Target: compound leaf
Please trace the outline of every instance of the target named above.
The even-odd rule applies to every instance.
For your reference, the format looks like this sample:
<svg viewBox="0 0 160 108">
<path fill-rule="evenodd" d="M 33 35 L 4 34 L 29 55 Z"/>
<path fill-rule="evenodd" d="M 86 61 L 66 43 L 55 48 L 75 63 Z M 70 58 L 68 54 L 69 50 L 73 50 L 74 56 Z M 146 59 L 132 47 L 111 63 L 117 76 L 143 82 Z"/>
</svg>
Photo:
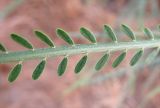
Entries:
<svg viewBox="0 0 160 108">
<path fill-rule="evenodd" d="M 114 32 L 113 33 L 113 29 L 108 25 L 104 25 L 104 29 L 109 37 L 113 40 L 111 41 L 117 42 L 117 38 Z"/>
<path fill-rule="evenodd" d="M 131 29 L 131 28 L 126 25 L 122 24 L 121 26 L 123 31 L 127 36 L 133 40 L 137 40 L 136 39 L 135 35 Z"/>
<path fill-rule="evenodd" d="M 37 30 L 34 31 L 36 36 L 45 43 L 51 47 L 54 47 L 54 43 L 53 42 L 49 37 L 49 36 L 41 31 Z"/>
<path fill-rule="evenodd" d="M 92 33 L 87 29 L 83 27 L 80 28 L 80 33 L 91 42 L 94 43 L 96 43 L 97 42 L 95 37 L 93 33 Z"/>
<path fill-rule="evenodd" d="M 74 71 L 76 72 L 74 73 L 79 73 L 83 68 L 85 65 L 87 61 L 88 56 L 86 55 L 82 57 L 77 64 Z"/>
<path fill-rule="evenodd" d="M 57 29 L 56 31 L 57 35 L 70 45 L 73 45 L 74 43 L 70 36 L 69 37 L 68 33 L 61 29 Z"/>
<path fill-rule="evenodd" d="M 136 64 L 141 57 L 143 53 L 143 50 L 142 49 L 138 51 L 132 58 L 130 62 L 130 65 L 133 66 Z"/>
<path fill-rule="evenodd" d="M 126 52 L 124 52 L 120 54 L 114 61 L 112 65 L 113 68 L 115 68 L 123 61 L 126 56 Z"/>
<path fill-rule="evenodd" d="M 61 76 L 63 75 L 65 71 L 67 66 L 68 58 L 66 56 L 61 62 L 58 67 L 58 75 Z"/>
<path fill-rule="evenodd" d="M 43 71 L 45 67 L 46 61 L 47 60 L 42 60 L 37 66 L 34 71 L 32 75 L 32 79 L 35 80 L 37 80 L 39 78 Z"/>
<path fill-rule="evenodd" d="M 33 49 L 33 47 L 31 43 L 29 41 L 22 37 L 16 34 L 11 34 L 11 38 L 16 42 L 25 47 L 29 49 Z"/>
<path fill-rule="evenodd" d="M 154 39 L 154 36 L 152 32 L 149 28 L 144 28 L 144 32 L 149 38 Z"/>
<path fill-rule="evenodd" d="M 11 71 L 9 74 L 8 79 L 9 82 L 12 82 L 16 80 L 21 71 L 22 65 L 23 64 L 17 64 Z"/>
<path fill-rule="evenodd" d="M 109 58 L 109 54 L 108 53 L 104 55 L 103 55 L 97 63 L 95 67 L 96 70 L 98 71 L 99 70 L 105 65 Z"/>
<path fill-rule="evenodd" d="M 0 43 L 0 51 L 5 52 L 6 52 L 6 50 L 4 46 Z"/>
</svg>

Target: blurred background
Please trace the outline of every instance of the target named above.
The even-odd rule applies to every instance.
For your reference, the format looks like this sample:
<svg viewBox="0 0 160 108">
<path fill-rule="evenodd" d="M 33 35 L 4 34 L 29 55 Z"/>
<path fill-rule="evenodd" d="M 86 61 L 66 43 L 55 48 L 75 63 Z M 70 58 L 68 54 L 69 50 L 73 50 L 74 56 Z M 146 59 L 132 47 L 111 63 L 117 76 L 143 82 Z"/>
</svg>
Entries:
<svg viewBox="0 0 160 108">
<path fill-rule="evenodd" d="M 87 64 L 81 73 L 77 75 L 74 74 L 74 67 L 75 65 L 82 55 L 70 56 L 67 70 L 62 77 L 58 77 L 57 70 L 58 63 L 62 60 L 62 57 L 57 57 L 52 59 L 48 59 L 47 65 L 44 72 L 38 81 L 34 81 L 30 78 L 34 69 L 39 62 L 38 60 L 33 60 L 23 63 L 23 67 L 22 72 L 17 80 L 12 84 L 7 83 L 7 77 L 8 73 L 15 64 L 0 64 L 0 108 L 160 108 L 160 72 L 159 68 L 160 58 L 158 58 L 151 63 L 147 62 L 144 62 L 145 58 L 153 49 L 147 49 L 144 56 L 136 67 L 130 67 L 129 62 L 135 51 L 129 51 L 125 60 L 118 68 L 114 69 L 110 65 L 119 54 L 119 52 L 115 52 L 112 56 L 108 64 L 101 71 L 97 72 L 94 69 L 95 64 L 102 54 L 89 54 L 89 59 Z M 10 51 L 21 50 L 25 50 L 24 48 L 18 45 L 9 38 L 11 33 L 15 32 L 24 36 L 32 42 L 36 48 L 47 47 L 34 36 L 33 29 L 40 29 L 50 35 L 57 46 L 64 45 L 65 43 L 55 35 L 55 29 L 59 27 L 69 32 L 76 43 L 86 43 L 88 42 L 79 35 L 79 28 L 83 26 L 87 27 L 95 33 L 99 42 L 110 42 L 110 40 L 106 38 L 103 32 L 103 25 L 108 24 L 113 27 L 118 37 L 119 41 L 123 41 L 128 39 L 120 30 L 120 25 L 123 23 L 132 27 L 137 34 L 138 39 L 145 39 L 142 30 L 144 27 L 148 27 L 155 32 L 158 32 L 157 26 L 160 21 L 160 0 L 0 0 L 0 40 Z"/>
</svg>

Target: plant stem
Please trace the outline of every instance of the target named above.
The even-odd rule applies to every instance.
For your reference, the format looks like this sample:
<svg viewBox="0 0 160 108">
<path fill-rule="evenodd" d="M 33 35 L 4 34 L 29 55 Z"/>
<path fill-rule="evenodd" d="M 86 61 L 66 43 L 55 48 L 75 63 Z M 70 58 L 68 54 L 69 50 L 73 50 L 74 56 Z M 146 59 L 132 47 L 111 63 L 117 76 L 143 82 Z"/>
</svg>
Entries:
<svg viewBox="0 0 160 108">
<path fill-rule="evenodd" d="M 110 43 L 106 43 L 88 44 L 82 44 L 80 45 L 78 44 L 74 46 L 63 46 L 54 48 L 50 48 L 36 49 L 34 51 L 30 50 L 25 51 L 13 52 L 4 53 L 0 54 L 0 63 L 16 62 L 20 61 L 24 61 L 32 59 L 38 59 L 47 57 L 54 57 L 59 56 L 72 55 L 84 53 L 101 52 L 111 51 L 110 52 L 118 51 L 126 49 L 131 49 L 146 48 L 150 48 L 159 47 L 160 45 L 160 40 L 143 40 L 145 41 L 126 42 Z"/>
</svg>

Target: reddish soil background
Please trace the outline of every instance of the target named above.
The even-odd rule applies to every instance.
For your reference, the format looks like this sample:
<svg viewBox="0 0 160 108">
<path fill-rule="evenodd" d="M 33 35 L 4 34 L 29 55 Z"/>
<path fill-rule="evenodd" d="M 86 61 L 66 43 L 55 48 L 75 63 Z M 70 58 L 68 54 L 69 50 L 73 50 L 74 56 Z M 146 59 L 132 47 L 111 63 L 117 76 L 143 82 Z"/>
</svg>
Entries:
<svg viewBox="0 0 160 108">
<path fill-rule="evenodd" d="M 25 62 L 23 66 L 22 72 L 17 80 L 12 84 L 7 83 L 7 75 L 11 68 L 15 64 L 7 65 L 0 65 L 0 108 L 117 108 L 117 105 L 122 96 L 123 92 L 123 87 L 124 81 L 121 79 L 114 79 L 104 83 L 97 85 L 91 85 L 83 87 L 67 95 L 63 95 L 63 92 L 72 84 L 79 79 L 79 75 L 75 75 L 73 71 L 75 63 L 76 63 L 80 56 L 75 56 L 70 58 L 67 70 L 63 77 L 57 77 L 57 62 L 60 62 L 61 58 L 48 59 L 48 62 L 45 71 L 39 80 L 35 81 L 31 79 L 32 72 L 36 66 L 40 61 L 34 60 Z M 78 31 L 81 26 L 87 27 L 94 31 L 102 31 L 103 24 L 111 24 L 109 25 L 114 26 L 116 19 L 118 10 L 122 8 L 128 0 L 113 0 L 109 10 L 104 7 L 96 0 L 92 4 L 88 5 L 84 5 L 83 0 L 27 0 L 3 20 L 0 21 L 0 41 L 4 43 L 8 50 L 24 50 L 24 48 L 18 45 L 9 38 L 9 34 L 13 32 L 20 34 L 22 34 L 33 43 L 35 47 L 39 48 L 42 47 L 46 47 L 43 43 L 36 39 L 32 31 L 34 29 L 40 29 L 49 34 L 56 44 L 57 45 L 66 44 L 55 35 L 55 29 L 59 27 L 64 29 L 67 31 Z M 124 103 L 124 108 L 135 108 L 138 103 L 138 100 L 142 97 L 135 97 L 140 94 L 133 97 L 129 97 L 128 101 Z M 1 0 L 0 9 L 3 9 L 12 0 Z M 158 108 L 158 97 L 154 99 L 151 105 L 155 105 L 154 108 Z M 84 41 L 84 40 L 75 39 L 76 42 L 80 43 Z M 106 67 L 107 71 L 112 70 Z M 153 106 L 148 106 L 148 108 L 153 108 Z M 88 63 L 91 64 L 91 62 Z"/>
</svg>

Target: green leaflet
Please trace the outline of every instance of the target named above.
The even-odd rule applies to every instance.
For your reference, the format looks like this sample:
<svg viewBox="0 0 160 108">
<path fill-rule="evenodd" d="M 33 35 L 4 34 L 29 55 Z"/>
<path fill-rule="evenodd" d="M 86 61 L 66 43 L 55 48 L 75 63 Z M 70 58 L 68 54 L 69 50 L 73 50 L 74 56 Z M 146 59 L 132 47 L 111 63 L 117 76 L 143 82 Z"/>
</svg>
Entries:
<svg viewBox="0 0 160 108">
<path fill-rule="evenodd" d="M 17 64 L 12 70 L 9 74 L 8 79 L 9 82 L 12 82 L 16 80 L 21 71 L 22 65 L 23 64 Z"/>
<path fill-rule="evenodd" d="M 16 34 L 11 34 L 11 38 L 16 42 L 25 47 L 29 49 L 33 49 L 31 42 L 30 44 L 29 41 L 24 38 L 23 38 L 20 36 Z"/>
<path fill-rule="evenodd" d="M 51 47 L 54 47 L 54 43 L 53 42 L 49 37 L 49 36 L 41 31 L 37 30 L 34 31 L 36 36 L 45 43 Z"/>
<path fill-rule="evenodd" d="M 114 61 L 112 65 L 113 68 L 115 68 L 123 61 L 126 56 L 126 51 L 124 52 L 122 52 Z"/>
<path fill-rule="evenodd" d="M 150 53 L 145 61 L 146 64 L 150 64 L 157 56 L 160 50 L 158 47 L 156 50 L 154 50 Z"/>
<path fill-rule="evenodd" d="M 113 40 L 111 41 L 117 42 L 117 38 L 111 27 L 108 25 L 104 25 L 104 29 L 109 37 Z"/>
<path fill-rule="evenodd" d="M 61 29 L 57 29 L 56 31 L 57 35 L 70 45 L 73 45 L 74 43 L 70 36 L 69 37 L 68 33 Z"/>
<path fill-rule="evenodd" d="M 74 73 L 79 73 L 83 68 L 85 65 L 87 61 L 88 56 L 86 55 L 82 57 L 77 64 L 74 71 L 76 72 Z"/>
<path fill-rule="evenodd" d="M 87 29 L 83 27 L 80 28 L 80 33 L 91 42 L 94 43 L 96 43 L 97 42 L 95 37 L 93 33 L 92 33 Z"/>
<path fill-rule="evenodd" d="M 152 32 L 149 28 L 144 28 L 144 32 L 149 38 L 154 39 L 154 36 Z"/>
<path fill-rule="evenodd" d="M 133 66 L 136 64 L 141 57 L 143 53 L 143 50 L 142 49 L 138 51 L 132 58 L 130 62 L 130 65 Z"/>
<path fill-rule="evenodd" d="M 95 67 L 96 70 L 98 71 L 99 70 L 105 65 L 109 58 L 109 54 L 108 53 L 104 55 L 103 55 L 99 61 L 97 63 Z"/>
<path fill-rule="evenodd" d="M 45 67 L 46 61 L 47 60 L 42 60 L 37 66 L 34 71 L 32 75 L 32 79 L 35 80 L 37 80 L 39 78 L 43 71 Z"/>
<path fill-rule="evenodd" d="M 6 50 L 4 46 L 0 43 L 0 51 L 5 52 L 6 52 Z"/>
<path fill-rule="evenodd" d="M 61 62 L 58 67 L 58 75 L 61 76 L 63 75 L 65 71 L 67 66 L 68 58 L 66 56 Z"/>
<path fill-rule="evenodd" d="M 133 40 L 136 40 L 135 34 L 132 32 L 131 28 L 130 28 L 126 25 L 122 24 L 121 26 L 123 31 L 127 36 Z"/>
</svg>

